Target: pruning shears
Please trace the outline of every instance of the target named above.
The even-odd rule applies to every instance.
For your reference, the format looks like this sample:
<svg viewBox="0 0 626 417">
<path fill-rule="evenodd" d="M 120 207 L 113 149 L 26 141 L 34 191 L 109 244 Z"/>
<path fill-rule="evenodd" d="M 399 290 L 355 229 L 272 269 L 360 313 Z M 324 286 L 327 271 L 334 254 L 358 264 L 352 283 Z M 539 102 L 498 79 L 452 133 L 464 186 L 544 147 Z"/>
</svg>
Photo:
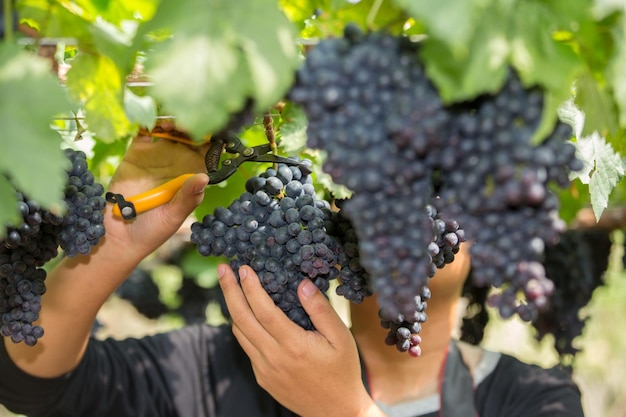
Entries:
<svg viewBox="0 0 626 417">
<path fill-rule="evenodd" d="M 235 134 L 229 132 L 219 135 L 213 136 L 207 139 L 210 144 L 205 155 L 205 163 L 209 177 L 208 186 L 220 183 L 231 177 L 244 162 L 262 162 L 281 163 L 298 166 L 305 173 L 310 173 L 308 166 L 295 159 L 272 154 L 272 147 L 269 143 L 247 148 Z M 169 202 L 187 179 L 195 174 L 190 174 L 181 175 L 157 187 L 137 195 L 126 198 L 120 194 L 107 192 L 105 197 L 108 202 L 113 203 L 113 215 L 129 220 L 134 218 L 139 214 Z M 195 146 L 200 144 L 168 136 L 156 136 L 189 144 Z M 235 155 L 234 157 L 224 159 L 219 167 L 221 157 L 224 152 Z"/>
</svg>

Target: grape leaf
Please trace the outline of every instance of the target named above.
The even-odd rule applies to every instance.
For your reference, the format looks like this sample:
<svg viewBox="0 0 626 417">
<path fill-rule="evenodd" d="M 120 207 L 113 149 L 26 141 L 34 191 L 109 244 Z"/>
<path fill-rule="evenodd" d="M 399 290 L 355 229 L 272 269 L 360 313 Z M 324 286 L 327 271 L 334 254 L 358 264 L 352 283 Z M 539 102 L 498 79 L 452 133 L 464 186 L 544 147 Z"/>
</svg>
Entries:
<svg viewBox="0 0 626 417">
<path fill-rule="evenodd" d="M 66 95 L 51 72 L 48 61 L 23 51 L 18 46 L 7 44 L 0 44 L 0 98 L 0 118 L 3 128 L 4 139 L 0 156 L 0 172 L 9 176 L 16 187 L 31 198 L 38 201 L 42 206 L 58 210 L 62 210 L 63 188 L 65 184 L 65 170 L 68 163 L 60 149 L 61 137 L 50 128 L 51 119 L 56 115 L 69 110 L 69 105 Z"/>
<path fill-rule="evenodd" d="M 347 23 L 355 24 L 363 29 L 372 31 L 382 29 L 388 33 L 401 33 L 404 25 L 409 17 L 396 5 L 392 2 L 382 2 L 375 0 L 362 0 L 357 2 L 344 0 L 331 0 L 329 5 L 320 6 L 321 13 L 316 19 L 311 21 L 309 26 L 315 29 L 318 37 L 341 36 Z"/>
<path fill-rule="evenodd" d="M 126 88 L 124 92 L 124 108 L 129 120 L 142 126 L 152 129 L 156 123 L 157 113 L 157 107 L 153 98 L 149 96 L 139 96 L 133 93 L 130 89 Z"/>
<path fill-rule="evenodd" d="M 556 106 L 568 96 L 570 83 L 580 66 L 580 60 L 569 46 L 552 38 L 555 32 L 565 26 L 568 31 L 575 26 L 576 19 L 583 19 L 584 13 L 562 0 L 547 2 L 540 0 L 529 0 L 513 2 L 505 0 L 491 0 L 455 1 L 455 7 L 449 7 L 449 1 L 441 4 L 434 1 L 413 2 L 406 0 L 396 0 L 396 3 L 405 7 L 411 16 L 423 23 L 427 30 L 428 37 L 424 42 L 422 54 L 428 74 L 437 86 L 444 101 L 454 102 L 473 98 L 482 93 L 497 91 L 502 85 L 507 67 L 511 65 L 517 69 L 525 85 L 538 84 L 546 88 Z M 576 0 L 576 5 L 587 5 L 589 0 Z"/>
<path fill-rule="evenodd" d="M 84 0 L 51 2 L 47 0 L 21 0 L 16 3 L 20 18 L 25 20 L 31 25 L 37 29 L 43 30 L 42 36 L 75 38 L 83 44 L 91 44 L 91 34 L 92 24 L 103 21 L 121 27 L 131 21 L 138 21 L 150 19 L 154 14 L 156 7 L 156 2 L 149 0 L 110 0 L 106 1 Z"/>
<path fill-rule="evenodd" d="M 425 41 L 422 50 L 422 56 L 427 73 L 436 86 L 443 101 L 448 103 L 471 99 L 482 93 L 489 92 L 495 93 L 500 89 L 506 79 L 507 69 L 504 65 L 507 58 L 509 46 L 503 36 L 491 35 L 487 31 L 478 33 L 472 40 L 470 48 L 473 52 L 463 61 L 456 60 L 452 51 L 441 42 L 433 38 Z M 475 43 L 482 46 L 474 47 Z"/>
<path fill-rule="evenodd" d="M 547 89 L 555 99 L 557 105 L 566 100 L 570 95 L 571 84 L 574 76 L 581 69 L 581 61 L 568 44 L 554 40 L 553 35 L 554 27 L 558 25 L 559 19 L 571 17 L 582 18 L 569 10 L 577 7 L 568 1 L 567 12 L 558 7 L 563 1 L 548 2 L 533 0 L 519 2 L 512 16 L 512 23 L 514 30 L 511 36 L 511 61 L 526 85 L 540 85 Z M 582 7 L 588 0 L 575 0 Z M 555 108 L 549 110 L 555 112 Z"/>
<path fill-rule="evenodd" d="M 579 139 L 576 144 L 580 158 L 585 162 L 585 167 L 573 177 L 578 178 L 584 184 L 588 184 L 591 200 L 591 204 L 597 221 L 602 213 L 608 206 L 609 197 L 613 189 L 616 185 L 624 176 L 624 167 L 620 155 L 614 152 L 613 147 L 604 140 L 596 131 L 590 135 Z"/>
<path fill-rule="evenodd" d="M 137 27 L 137 22 L 127 22 L 120 28 L 110 23 L 103 20 L 96 20 L 90 27 L 94 43 L 99 53 L 112 59 L 121 74 L 125 75 L 131 72 L 135 64 L 135 59 L 137 52 L 138 45 L 133 42 Z"/>
<path fill-rule="evenodd" d="M 609 72 L 608 76 L 613 87 L 615 100 L 619 108 L 618 114 L 620 127 L 626 126 L 626 77 L 623 76 L 626 72 L 626 41 L 621 40 L 618 50 L 613 60 L 608 68 Z"/>
<path fill-rule="evenodd" d="M 327 6 L 329 0 L 279 0 L 279 4 L 281 8 L 290 21 L 293 22 L 299 26 L 301 30 L 305 28 L 312 18 L 315 12 Z"/>
<path fill-rule="evenodd" d="M 175 35 L 172 39 L 155 45 L 154 51 L 147 52 L 146 69 L 155 82 L 151 92 L 164 109 L 177 117 L 177 122 L 195 137 L 202 137 L 223 128 L 230 115 L 242 110 L 249 99 L 253 100 L 255 112 L 263 111 L 282 98 L 292 82 L 295 69 L 300 62 L 298 55 L 292 26 L 273 1 L 243 0 L 235 2 L 226 2 L 215 0 L 192 0 L 185 2 L 162 2 L 153 20 L 142 28 L 142 32 L 159 29 L 170 28 Z"/>
<path fill-rule="evenodd" d="M 452 0 L 443 2 L 438 0 L 393 0 L 394 3 L 405 10 L 418 21 L 423 21 L 427 27 L 430 35 L 444 44 L 450 51 L 452 56 L 462 60 L 466 60 L 469 53 L 467 40 L 473 38 L 479 24 L 481 16 L 490 0 Z"/>
<path fill-rule="evenodd" d="M 123 108 L 124 78 L 111 58 L 102 55 L 80 54 L 72 61 L 72 68 L 68 71 L 66 84 L 69 92 L 76 100 L 82 103 L 86 112 L 86 123 L 91 131 L 102 140 L 110 142 L 132 133 L 136 126 L 129 121 Z"/>
<path fill-rule="evenodd" d="M 586 73 L 578 78 L 576 85 L 576 90 L 575 103 L 585 114 L 585 123 L 582 134 L 586 136 L 598 130 L 604 136 L 613 134 L 617 131 L 618 127 L 617 113 L 615 109 L 615 104 L 611 96 L 608 91 L 597 83 L 592 74 Z"/>
</svg>

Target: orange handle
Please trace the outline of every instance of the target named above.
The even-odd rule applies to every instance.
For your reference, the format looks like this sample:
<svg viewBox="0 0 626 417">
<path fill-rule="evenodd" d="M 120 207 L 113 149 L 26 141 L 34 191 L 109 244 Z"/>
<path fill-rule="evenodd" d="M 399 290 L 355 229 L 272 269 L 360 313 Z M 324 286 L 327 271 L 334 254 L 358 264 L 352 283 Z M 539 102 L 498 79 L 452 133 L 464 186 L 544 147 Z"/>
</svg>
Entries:
<svg viewBox="0 0 626 417">
<path fill-rule="evenodd" d="M 170 201 L 186 180 L 196 174 L 183 174 L 157 187 L 126 199 L 126 201 L 133 203 L 135 210 L 137 214 L 153 209 Z M 123 217 L 119 205 L 113 205 L 113 214 L 118 217 Z"/>
</svg>

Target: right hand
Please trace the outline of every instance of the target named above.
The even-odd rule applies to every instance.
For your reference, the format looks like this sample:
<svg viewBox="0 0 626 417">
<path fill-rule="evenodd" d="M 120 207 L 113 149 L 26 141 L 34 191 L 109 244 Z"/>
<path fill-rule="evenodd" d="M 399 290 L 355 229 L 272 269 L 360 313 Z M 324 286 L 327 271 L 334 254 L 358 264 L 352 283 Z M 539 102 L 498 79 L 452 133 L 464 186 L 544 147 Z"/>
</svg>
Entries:
<svg viewBox="0 0 626 417">
<path fill-rule="evenodd" d="M 300 416 L 315 417 L 330 416 L 357 416 L 380 417 L 385 416 L 367 392 L 362 381 L 358 350 L 350 331 L 325 297 L 310 280 L 303 280 L 298 287 L 299 300 L 315 326 L 316 331 L 306 331 L 290 320 L 286 314 L 277 307 L 260 283 L 258 276 L 248 265 L 239 269 L 240 282 L 228 265 L 220 265 L 218 269 L 219 283 L 221 287 L 233 321 L 233 333 L 250 359 L 257 382 L 280 403 Z"/>
<path fill-rule="evenodd" d="M 143 257 L 155 250 L 177 231 L 185 220 L 202 201 L 208 180 L 204 163 L 204 156 L 208 145 L 194 147 L 167 140 L 142 136 L 134 138 L 112 179 L 108 190 L 128 198 L 156 187 L 180 175 L 190 173 L 200 173 L 188 179 L 170 202 L 143 213 L 139 213 L 135 219 L 128 221 L 112 215 L 112 205 L 108 203 L 105 215 L 106 240 L 127 249 L 132 248 L 137 257 Z"/>
</svg>

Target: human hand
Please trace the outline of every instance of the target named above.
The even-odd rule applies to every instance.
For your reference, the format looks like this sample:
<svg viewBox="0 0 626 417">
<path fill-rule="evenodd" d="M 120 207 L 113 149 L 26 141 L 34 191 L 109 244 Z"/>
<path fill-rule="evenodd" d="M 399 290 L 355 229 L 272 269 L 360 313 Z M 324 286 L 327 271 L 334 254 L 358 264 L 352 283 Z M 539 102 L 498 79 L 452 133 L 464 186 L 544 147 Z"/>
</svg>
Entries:
<svg viewBox="0 0 626 417">
<path fill-rule="evenodd" d="M 367 393 L 362 382 L 361 369 L 356 344 L 350 332 L 325 297 L 310 280 L 305 280 L 298 286 L 298 296 L 317 331 L 306 331 L 289 319 L 285 313 L 276 306 L 261 285 L 257 275 L 250 267 L 244 266 L 239 270 L 240 284 L 231 268 L 221 264 L 218 268 L 219 281 L 225 297 L 233 323 L 233 333 L 250 359 L 258 383 L 283 405 L 299 415 L 307 417 L 345 416 L 356 417 L 384 416 Z"/>
<path fill-rule="evenodd" d="M 139 214 L 131 222 L 112 215 L 112 205 L 108 204 L 105 215 L 106 240 L 112 242 L 128 251 L 139 259 L 147 255 L 157 248 L 178 230 L 184 221 L 203 199 L 205 189 L 208 183 L 204 161 L 204 156 L 208 145 L 193 147 L 172 141 L 161 139 L 154 140 L 151 136 L 141 136 L 134 138 L 111 181 L 108 191 L 121 194 L 127 198 L 152 189 L 182 174 L 199 173 L 186 180 L 182 187 L 168 203 Z"/>
</svg>

